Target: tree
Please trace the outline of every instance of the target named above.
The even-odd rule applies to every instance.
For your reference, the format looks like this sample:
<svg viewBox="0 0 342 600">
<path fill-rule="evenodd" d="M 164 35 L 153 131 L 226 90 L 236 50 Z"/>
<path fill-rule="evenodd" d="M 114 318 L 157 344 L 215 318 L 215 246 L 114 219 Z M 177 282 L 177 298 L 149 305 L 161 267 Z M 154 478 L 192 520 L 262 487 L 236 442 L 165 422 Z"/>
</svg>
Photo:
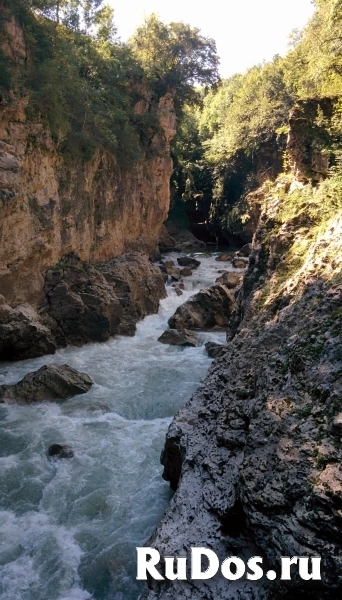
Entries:
<svg viewBox="0 0 342 600">
<path fill-rule="evenodd" d="M 156 15 L 152 13 L 136 31 L 129 43 L 141 64 L 149 80 L 161 95 L 170 90 L 175 90 L 178 104 L 182 106 L 184 102 L 197 100 L 198 96 L 193 89 L 195 85 L 211 86 L 218 81 L 218 67 L 219 61 L 214 40 L 201 35 L 198 28 L 193 28 L 183 23 L 171 23 L 167 25 L 161 22 Z"/>
</svg>

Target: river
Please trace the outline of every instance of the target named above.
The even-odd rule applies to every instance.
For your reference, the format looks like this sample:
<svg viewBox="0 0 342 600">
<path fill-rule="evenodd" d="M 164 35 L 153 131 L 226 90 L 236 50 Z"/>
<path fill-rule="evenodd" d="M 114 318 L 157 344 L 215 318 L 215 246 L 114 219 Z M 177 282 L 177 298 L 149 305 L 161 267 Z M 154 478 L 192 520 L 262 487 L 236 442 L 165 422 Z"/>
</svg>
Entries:
<svg viewBox="0 0 342 600">
<path fill-rule="evenodd" d="M 103 344 L 88 344 L 81 348 L 69 347 L 59 351 L 53 356 L 0 365 L 0 383 L 15 383 L 27 373 L 45 364 L 67 364 L 92 376 L 95 384 L 87 394 L 73 398 L 61 404 L 49 402 L 32 405 L 0 405 L 0 600 L 137 600 L 142 586 L 135 581 L 136 561 L 135 547 L 144 544 L 162 516 L 171 498 L 169 486 L 161 477 L 160 455 L 171 418 L 180 407 L 184 405 L 205 375 L 210 363 L 203 344 L 209 340 L 224 342 L 224 332 L 199 333 L 200 345 L 195 348 L 178 348 L 161 344 L 156 340 L 167 327 L 167 321 L 178 305 L 200 289 L 212 284 L 218 275 L 217 270 L 230 268 L 226 263 L 214 262 L 215 255 L 200 255 L 201 264 L 191 277 L 185 278 L 186 291 L 179 298 L 171 286 L 167 287 L 168 297 L 161 302 L 158 314 L 147 317 L 139 323 L 135 337 L 117 337 Z M 51 443 L 66 443 L 74 449 L 74 459 L 52 461 L 47 458 L 47 449 Z"/>
</svg>

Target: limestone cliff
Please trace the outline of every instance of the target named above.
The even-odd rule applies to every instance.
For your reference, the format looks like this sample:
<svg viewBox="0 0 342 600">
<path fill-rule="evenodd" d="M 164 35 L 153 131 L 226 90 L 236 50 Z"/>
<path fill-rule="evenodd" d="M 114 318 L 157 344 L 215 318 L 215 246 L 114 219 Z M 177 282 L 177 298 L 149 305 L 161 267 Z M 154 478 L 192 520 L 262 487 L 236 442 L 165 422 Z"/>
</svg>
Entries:
<svg viewBox="0 0 342 600">
<path fill-rule="evenodd" d="M 232 583 L 218 576 L 206 581 L 150 582 L 150 590 L 143 597 L 149 600 L 181 600 L 187 598 L 202 600 L 262 600 L 309 598 L 322 599 L 340 598 L 342 571 L 341 504 L 342 500 L 341 443 L 342 355 L 341 351 L 342 311 L 342 188 L 340 171 L 335 171 L 318 186 L 304 185 L 289 174 L 280 176 L 275 183 L 265 183 L 258 195 L 261 213 L 249 266 L 239 298 L 239 307 L 228 331 L 227 344 L 213 364 L 206 379 L 187 405 L 176 416 L 169 429 L 163 454 L 164 476 L 176 491 L 169 508 L 148 545 L 157 548 L 162 556 L 186 556 L 191 546 L 212 548 L 222 560 L 227 556 L 239 556 L 245 560 L 254 555 L 264 557 L 264 570 L 275 569 L 277 580 L 248 581 L 244 578 Z M 322 581 L 303 581 L 297 575 L 289 582 L 279 581 L 280 556 L 322 556 Z M 296 119 L 295 128 L 290 131 L 289 141 L 293 153 L 297 135 L 297 176 L 304 133 Z M 303 125 L 308 136 L 308 120 Z"/>
<path fill-rule="evenodd" d="M 149 129 L 150 138 L 145 145 L 141 144 L 140 158 L 127 164 L 99 146 L 88 160 L 64 155 L 60 141 L 52 134 L 43 118 L 28 116 L 29 93 L 22 88 L 0 97 L 0 250 L 1 358 L 23 358 L 51 352 L 59 345 L 104 339 L 116 332 L 134 332 L 136 320 L 157 309 L 159 300 L 165 293 L 161 276 L 148 262 L 147 256 L 154 257 L 163 224 L 167 217 L 170 198 L 169 183 L 172 170 L 170 143 L 175 133 L 176 120 L 172 92 L 156 100 L 144 84 L 131 82 L 139 87 L 134 111 L 137 116 L 153 115 L 155 126 Z M 4 19 L 5 34 L 1 52 L 19 69 L 21 78 L 30 57 L 23 32 L 14 17 Z M 61 332 L 55 323 L 64 319 L 56 314 L 56 302 L 52 311 L 52 303 L 63 286 L 62 303 L 72 303 L 78 316 L 69 314 L 68 318 L 74 319 L 75 336 L 68 331 Z M 116 268 L 116 284 L 109 285 L 101 268 L 86 267 L 109 260 L 124 254 L 126 273 L 119 262 L 110 265 L 109 272 Z M 70 256 L 74 256 L 79 270 L 86 269 L 82 277 L 79 273 L 79 291 L 75 282 L 65 281 L 68 272 L 61 265 L 70 264 Z M 117 283 L 126 279 L 127 284 L 124 293 Z M 84 292 L 93 297 L 85 301 Z M 132 275 L 138 278 L 133 282 Z M 84 297 L 79 296 L 80 289 Z"/>
<path fill-rule="evenodd" d="M 64 254 L 75 251 L 81 259 L 92 263 L 106 260 L 129 250 L 138 250 L 153 254 L 157 245 L 162 225 L 167 218 L 169 203 L 169 182 L 172 166 L 169 150 L 169 144 L 175 132 L 175 115 L 173 110 L 172 97 L 168 95 L 160 99 L 157 112 L 163 131 L 153 139 L 149 154 L 128 169 L 120 169 L 113 156 L 99 149 L 89 162 L 66 164 L 56 147 L 47 129 L 39 122 L 29 122 L 25 114 L 26 98 L 0 108 L 0 292 L 11 303 L 28 302 L 36 306 L 41 297 L 44 283 L 42 272 L 59 261 Z"/>
</svg>

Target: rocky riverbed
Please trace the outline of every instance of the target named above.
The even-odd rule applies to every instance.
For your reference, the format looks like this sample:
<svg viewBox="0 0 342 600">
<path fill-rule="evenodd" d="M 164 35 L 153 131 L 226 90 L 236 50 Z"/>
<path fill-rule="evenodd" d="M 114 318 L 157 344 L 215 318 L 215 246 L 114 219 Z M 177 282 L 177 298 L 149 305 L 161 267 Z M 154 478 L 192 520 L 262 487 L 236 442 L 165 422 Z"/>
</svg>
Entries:
<svg viewBox="0 0 342 600">
<path fill-rule="evenodd" d="M 2 528 L 2 543 L 0 555 L 0 599 L 5 600 L 48 600 L 135 600 L 145 587 L 136 582 L 136 546 L 144 544 L 167 508 L 172 492 L 161 476 L 160 455 L 171 418 L 184 405 L 204 376 L 211 362 L 204 345 L 208 342 L 225 343 L 225 331 L 190 332 L 196 336 L 196 347 L 178 347 L 160 343 L 158 339 L 168 327 L 167 322 L 178 306 L 200 290 L 213 284 L 222 270 L 238 272 L 230 264 L 215 261 L 215 256 L 203 255 L 197 257 L 201 263 L 191 276 L 184 277 L 182 296 L 178 296 L 170 276 L 167 285 L 167 297 L 161 300 L 159 312 L 137 323 L 135 337 L 118 336 L 101 343 L 90 343 L 81 347 L 69 346 L 50 355 L 22 361 L 0 363 L 0 382 L 11 399 L 0 406 L 0 513 Z M 23 385 L 32 402 L 30 372 L 52 365 L 65 365 L 86 374 L 87 393 L 47 402 L 40 397 L 33 403 L 15 403 L 13 385 L 25 377 Z M 35 375 L 51 392 L 51 374 L 43 369 Z M 179 255 L 171 254 L 164 258 L 176 262 Z M 79 270 L 70 270 L 70 276 L 80 278 Z M 53 394 L 61 391 L 59 378 L 58 386 L 52 385 Z"/>
</svg>

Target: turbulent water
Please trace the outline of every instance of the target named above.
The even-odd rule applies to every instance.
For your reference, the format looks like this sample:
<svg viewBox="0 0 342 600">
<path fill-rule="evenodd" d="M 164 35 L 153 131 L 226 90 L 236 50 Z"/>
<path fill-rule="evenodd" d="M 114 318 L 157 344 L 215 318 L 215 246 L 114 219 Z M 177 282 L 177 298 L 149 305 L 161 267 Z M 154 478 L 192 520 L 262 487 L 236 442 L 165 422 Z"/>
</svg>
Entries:
<svg viewBox="0 0 342 600">
<path fill-rule="evenodd" d="M 139 324 L 135 338 L 119 337 L 102 344 L 90 344 L 81 348 L 66 348 L 55 355 L 0 366 L 0 384 L 17 382 L 28 372 L 50 363 L 65 363 L 90 375 L 96 383 L 89 392 L 61 404 L 47 403 L 26 406 L 0 405 L 0 600 L 136 600 L 142 588 L 135 580 L 136 562 L 135 546 L 143 545 L 160 519 L 171 497 L 169 486 L 161 477 L 160 454 L 171 417 L 188 399 L 205 374 L 210 362 L 203 345 L 207 340 L 224 341 L 224 333 L 201 333 L 199 347 L 181 349 L 161 344 L 156 340 L 167 327 L 167 320 L 177 307 L 196 291 L 213 283 L 220 268 L 227 268 L 227 263 L 216 263 L 213 256 L 200 256 L 201 266 L 186 282 L 187 291 L 179 298 L 171 286 L 158 314 L 146 318 Z M 66 443 L 74 449 L 75 457 L 70 460 L 49 461 L 46 450 L 53 443 Z"/>
</svg>

